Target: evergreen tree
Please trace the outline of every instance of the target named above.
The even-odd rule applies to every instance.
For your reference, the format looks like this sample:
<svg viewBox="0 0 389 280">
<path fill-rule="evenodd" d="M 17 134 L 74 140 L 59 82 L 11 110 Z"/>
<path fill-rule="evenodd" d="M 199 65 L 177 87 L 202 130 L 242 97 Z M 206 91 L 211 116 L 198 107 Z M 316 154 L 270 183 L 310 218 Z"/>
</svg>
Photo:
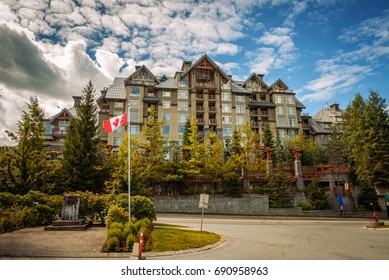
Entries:
<svg viewBox="0 0 389 280">
<path fill-rule="evenodd" d="M 236 128 L 233 132 L 232 137 L 232 147 L 231 152 L 236 154 L 239 155 L 241 154 L 241 140 L 242 142 L 241 135 L 241 131 L 237 129 Z"/>
<path fill-rule="evenodd" d="M 191 131 L 191 121 L 188 119 L 187 119 L 185 124 L 183 136 L 182 147 L 184 151 L 185 155 L 185 159 L 188 160 L 190 159 L 190 153 L 189 148 L 191 143 L 190 142 L 190 137 L 192 132 Z"/>
<path fill-rule="evenodd" d="M 168 150 L 167 141 L 163 138 L 162 131 L 163 121 L 158 121 L 157 117 L 157 113 L 154 106 L 151 106 L 146 124 L 146 126 L 144 127 L 142 135 L 145 140 L 141 146 L 143 150 L 144 156 L 144 161 L 145 167 L 147 171 L 145 179 L 148 189 L 152 184 L 153 182 L 158 181 L 162 178 L 164 174 L 165 164 L 165 160 Z"/>
<path fill-rule="evenodd" d="M 375 190 L 372 186 L 362 183 L 362 187 L 360 192 L 358 195 L 358 210 L 361 211 L 377 211 L 381 210 L 381 208 L 378 202 L 378 198 Z"/>
<path fill-rule="evenodd" d="M 242 197 L 243 187 L 242 183 L 236 176 L 226 180 L 225 185 L 225 195 L 229 197 Z"/>
<path fill-rule="evenodd" d="M 291 199 L 292 197 L 289 190 L 288 183 L 284 175 L 277 174 L 279 175 L 274 175 L 269 178 L 267 183 L 261 187 L 260 192 L 264 195 L 269 197 L 269 208 L 276 208 L 291 207 Z"/>
<path fill-rule="evenodd" d="M 344 113 L 343 140 L 347 143 L 351 166 L 357 177 L 359 184 L 366 184 L 370 187 L 376 188 L 388 185 L 389 181 L 389 123 L 388 112 L 384 110 L 386 109 L 385 99 L 381 98 L 378 93 L 374 91 L 370 91 L 369 97 L 366 102 L 359 93 L 352 102 L 346 109 Z"/>
<path fill-rule="evenodd" d="M 212 194 L 214 189 L 214 182 L 218 182 L 220 183 L 225 175 L 224 164 L 224 156 L 225 148 L 222 141 L 218 138 L 216 132 L 212 131 L 209 133 L 209 137 L 204 139 L 206 156 L 205 169 L 206 174 L 211 178 L 212 184 Z"/>
<path fill-rule="evenodd" d="M 95 99 L 95 90 L 91 80 L 82 91 L 80 104 L 76 108 L 76 116 L 72 119 L 68 128 L 64 146 L 62 163 L 65 173 L 65 189 L 69 191 L 77 191 L 75 190 L 86 191 L 100 192 L 104 189 L 102 185 L 98 185 L 100 173 L 101 161 L 98 152 L 98 145 L 99 141 L 98 134 L 97 112 L 98 108 Z"/>
<path fill-rule="evenodd" d="M 333 126 L 329 137 L 329 141 L 327 147 L 328 157 L 328 161 L 332 164 L 338 165 L 340 164 L 344 164 L 348 162 L 348 153 L 347 146 L 342 136 L 342 133 L 337 126 Z"/>
<path fill-rule="evenodd" d="M 205 152 L 204 145 L 203 141 L 198 134 L 198 129 L 196 123 L 196 119 L 193 117 L 191 121 L 191 126 L 189 130 L 189 135 L 188 139 L 190 144 L 187 148 L 187 150 L 190 155 L 189 161 L 187 158 L 187 170 L 186 168 L 187 175 L 194 179 L 195 187 L 195 195 L 197 192 L 197 183 L 203 178 L 205 161 Z"/>
<path fill-rule="evenodd" d="M 275 142 L 274 139 L 273 134 L 268 123 L 266 123 L 265 127 L 263 129 L 263 146 L 267 148 L 268 147 L 273 148 L 275 146 Z"/>
<path fill-rule="evenodd" d="M 46 159 L 46 154 L 44 150 L 44 141 L 43 137 L 44 133 L 44 115 L 43 111 L 39 106 L 38 98 L 36 97 L 30 99 L 30 103 L 27 104 L 28 108 L 28 112 L 23 112 L 22 120 L 18 122 L 18 128 L 17 132 L 6 131 L 9 137 L 18 144 L 16 148 L 7 151 L 7 176 L 10 181 L 10 188 L 9 190 L 15 193 L 24 194 L 31 190 L 39 190 L 45 181 L 45 178 L 48 173 Z"/>
<path fill-rule="evenodd" d="M 306 186 L 304 190 L 308 198 L 313 209 L 319 210 L 323 210 L 327 207 L 328 203 L 326 199 L 325 192 L 324 188 L 320 187 L 318 178 L 314 178 L 311 182 L 311 183 Z"/>
</svg>

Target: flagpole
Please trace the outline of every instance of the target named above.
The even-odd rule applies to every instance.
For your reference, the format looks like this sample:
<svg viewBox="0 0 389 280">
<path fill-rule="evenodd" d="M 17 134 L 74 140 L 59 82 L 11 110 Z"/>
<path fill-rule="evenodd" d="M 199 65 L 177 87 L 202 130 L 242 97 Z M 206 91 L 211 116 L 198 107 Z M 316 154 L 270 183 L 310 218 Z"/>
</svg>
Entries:
<svg viewBox="0 0 389 280">
<path fill-rule="evenodd" d="M 130 100 L 128 100 L 128 113 L 127 118 L 128 116 L 127 125 L 127 135 L 128 139 L 127 143 L 128 155 L 128 177 L 128 208 L 129 222 L 131 222 L 131 191 L 130 176 L 131 178 L 130 169 L 131 171 L 130 166 L 130 130 Z"/>
</svg>

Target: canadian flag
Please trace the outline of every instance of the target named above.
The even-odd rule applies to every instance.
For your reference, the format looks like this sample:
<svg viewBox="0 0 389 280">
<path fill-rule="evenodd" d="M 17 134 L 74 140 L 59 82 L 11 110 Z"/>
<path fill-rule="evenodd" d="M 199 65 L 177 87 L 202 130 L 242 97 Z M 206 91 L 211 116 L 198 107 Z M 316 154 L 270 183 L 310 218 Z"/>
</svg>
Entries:
<svg viewBox="0 0 389 280">
<path fill-rule="evenodd" d="M 127 124 L 128 120 L 128 112 L 125 113 L 121 115 L 110 119 L 104 122 L 104 129 L 106 133 L 112 132 L 119 128 L 121 126 L 123 126 Z"/>
</svg>

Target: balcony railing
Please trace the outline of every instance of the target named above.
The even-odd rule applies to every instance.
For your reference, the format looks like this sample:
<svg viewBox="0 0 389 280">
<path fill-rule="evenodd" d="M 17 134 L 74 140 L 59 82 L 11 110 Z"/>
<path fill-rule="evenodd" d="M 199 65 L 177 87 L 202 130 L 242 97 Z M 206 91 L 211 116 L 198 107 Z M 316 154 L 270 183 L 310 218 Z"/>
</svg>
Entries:
<svg viewBox="0 0 389 280">
<path fill-rule="evenodd" d="M 196 87 L 203 88 L 215 88 L 215 82 L 211 81 L 213 82 L 196 82 Z"/>
<path fill-rule="evenodd" d="M 216 100 L 216 95 L 212 94 L 210 94 L 209 96 L 208 94 L 208 99 L 211 100 Z"/>
<path fill-rule="evenodd" d="M 209 119 L 209 125 L 217 125 L 217 123 L 216 119 Z"/>
<path fill-rule="evenodd" d="M 196 111 L 199 112 L 204 112 L 204 107 L 202 106 L 196 106 Z"/>
<path fill-rule="evenodd" d="M 204 98 L 203 94 L 196 94 L 196 99 L 199 100 L 203 100 Z"/>
<path fill-rule="evenodd" d="M 209 107 L 208 110 L 210 112 L 215 112 L 216 114 L 216 107 Z"/>
<path fill-rule="evenodd" d="M 204 119 L 200 118 L 197 118 L 196 120 L 196 124 L 204 124 Z"/>
<path fill-rule="evenodd" d="M 54 129 L 52 131 L 52 136 L 55 137 L 59 137 L 57 138 L 64 137 L 65 137 L 67 133 L 67 131 Z"/>
<path fill-rule="evenodd" d="M 260 124 L 259 122 L 252 122 L 250 123 L 252 128 L 259 128 Z"/>
</svg>

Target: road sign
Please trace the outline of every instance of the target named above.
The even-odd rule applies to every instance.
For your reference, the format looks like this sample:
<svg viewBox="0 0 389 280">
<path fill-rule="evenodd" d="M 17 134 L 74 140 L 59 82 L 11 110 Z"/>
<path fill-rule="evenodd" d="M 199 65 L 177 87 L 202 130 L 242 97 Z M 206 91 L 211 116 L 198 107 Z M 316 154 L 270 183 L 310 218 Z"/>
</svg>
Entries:
<svg viewBox="0 0 389 280">
<path fill-rule="evenodd" d="M 207 209 L 208 208 L 209 196 L 210 195 L 203 193 L 205 194 L 200 194 L 199 208 L 203 208 Z"/>
</svg>

